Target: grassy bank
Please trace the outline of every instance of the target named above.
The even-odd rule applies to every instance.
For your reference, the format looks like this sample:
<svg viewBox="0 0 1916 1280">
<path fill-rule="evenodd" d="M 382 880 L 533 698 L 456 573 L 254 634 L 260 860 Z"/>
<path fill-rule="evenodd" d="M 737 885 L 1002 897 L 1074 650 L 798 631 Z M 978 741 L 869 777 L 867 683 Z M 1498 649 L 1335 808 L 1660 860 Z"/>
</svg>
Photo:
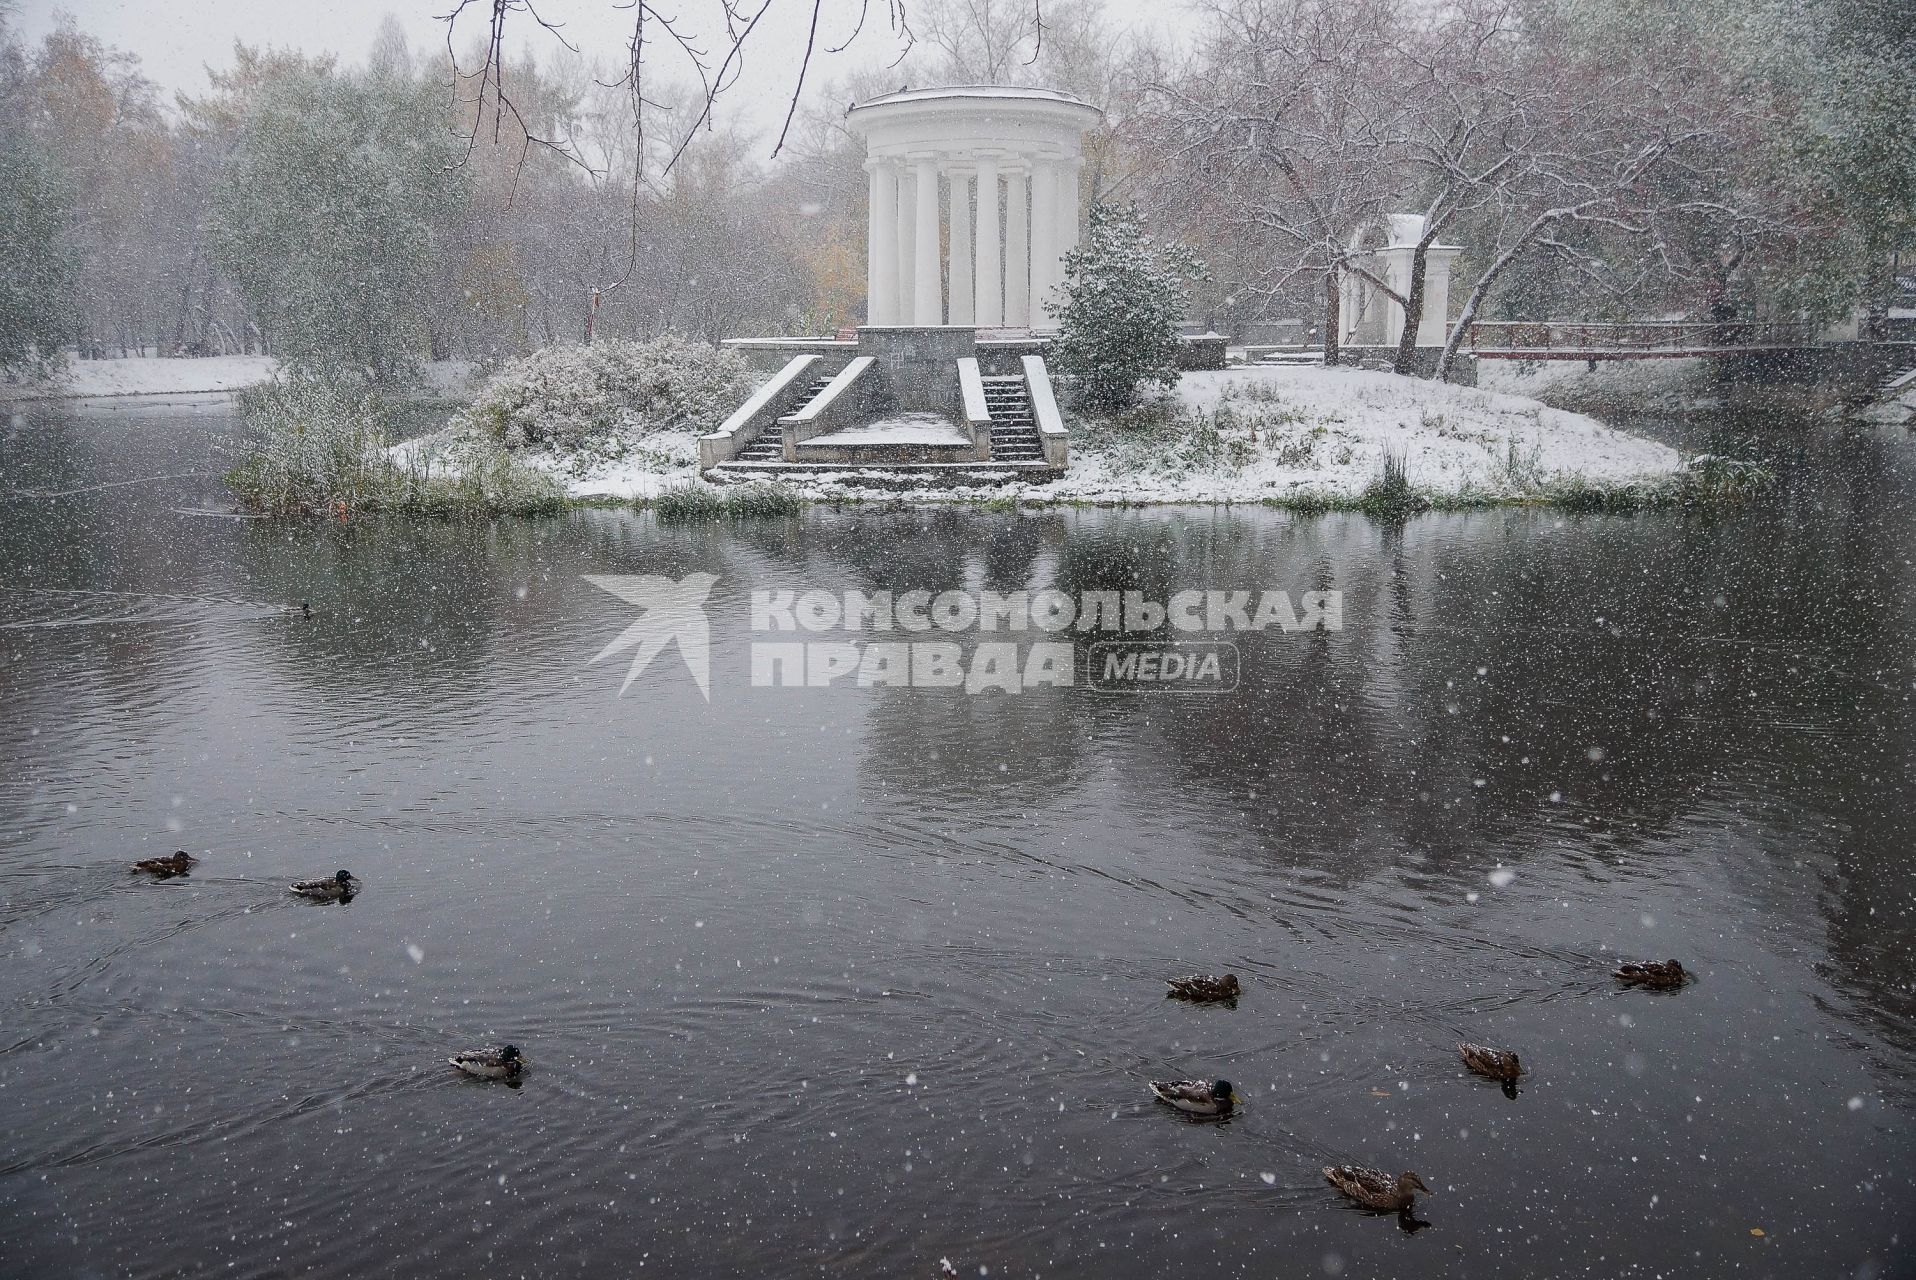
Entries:
<svg viewBox="0 0 1916 1280">
<path fill-rule="evenodd" d="M 669 487 L 654 497 L 636 499 L 632 505 L 638 509 L 651 508 L 662 523 L 693 523 L 726 520 L 779 518 L 798 515 L 806 501 L 792 489 L 775 483 L 753 483 L 722 489 L 699 483 L 686 483 Z"/>
<path fill-rule="evenodd" d="M 252 513 L 289 517 L 389 512 L 436 517 L 549 514 L 567 506 L 563 487 L 551 477 L 514 459 L 505 449 L 478 438 L 417 447 L 396 458 L 390 446 L 393 429 L 413 410 L 368 390 L 303 378 L 272 381 L 240 392 L 236 402 L 247 433 L 237 463 L 223 477 L 241 507 Z"/>
</svg>

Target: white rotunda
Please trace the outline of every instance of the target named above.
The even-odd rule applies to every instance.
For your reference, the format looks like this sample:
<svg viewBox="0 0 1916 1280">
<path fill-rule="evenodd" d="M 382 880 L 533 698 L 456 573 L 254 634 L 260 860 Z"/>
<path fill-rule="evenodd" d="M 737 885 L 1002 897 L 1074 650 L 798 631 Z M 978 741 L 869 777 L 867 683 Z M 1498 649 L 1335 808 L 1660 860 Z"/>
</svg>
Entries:
<svg viewBox="0 0 1916 1280">
<path fill-rule="evenodd" d="M 1044 304 L 1062 280 L 1062 257 L 1078 242 L 1083 135 L 1103 118 L 1100 109 L 1055 90 L 983 86 L 952 86 L 894 92 L 850 107 L 847 124 L 867 141 L 869 183 L 867 324 L 882 326 L 973 326 L 982 330 L 1051 328 Z"/>
</svg>

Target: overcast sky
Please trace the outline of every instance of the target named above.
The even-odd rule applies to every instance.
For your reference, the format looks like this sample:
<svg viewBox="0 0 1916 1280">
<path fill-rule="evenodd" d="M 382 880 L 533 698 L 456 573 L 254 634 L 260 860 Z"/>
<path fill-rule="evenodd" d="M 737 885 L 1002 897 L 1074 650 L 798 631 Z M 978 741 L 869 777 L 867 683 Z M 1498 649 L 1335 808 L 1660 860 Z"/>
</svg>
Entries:
<svg viewBox="0 0 1916 1280">
<path fill-rule="evenodd" d="M 145 74 L 160 85 L 170 103 L 172 91 L 200 92 L 207 88 L 206 65 L 228 65 L 233 42 L 333 52 L 352 62 L 364 58 L 385 15 L 394 15 L 415 46 L 443 47 L 447 27 L 437 18 L 454 8 L 457 0 L 18 0 L 17 27 L 28 42 L 37 43 L 62 11 L 72 14 L 82 29 L 110 45 L 139 55 Z M 735 102 L 758 126 L 769 126 L 788 98 L 811 7 L 796 0 L 779 0 L 752 38 L 753 56 Z M 632 14 L 615 0 L 542 0 L 540 15 L 564 25 L 565 35 L 587 55 L 615 63 L 622 56 Z M 821 85 L 866 64 L 891 62 L 899 47 L 883 26 L 884 0 L 873 0 L 874 21 L 847 53 L 817 60 L 807 85 Z M 857 0 L 834 0 L 820 31 L 820 46 L 844 43 Z M 458 46 L 462 53 L 483 35 L 489 3 L 475 0 L 459 23 Z M 1110 0 L 1109 13 L 1121 21 L 1170 6 L 1148 0 Z M 682 13 L 693 19 L 716 8 L 712 0 L 677 0 Z M 530 19 L 522 12 L 514 17 L 521 31 L 532 30 Z M 548 41 L 533 46 L 542 56 L 557 49 Z"/>
</svg>

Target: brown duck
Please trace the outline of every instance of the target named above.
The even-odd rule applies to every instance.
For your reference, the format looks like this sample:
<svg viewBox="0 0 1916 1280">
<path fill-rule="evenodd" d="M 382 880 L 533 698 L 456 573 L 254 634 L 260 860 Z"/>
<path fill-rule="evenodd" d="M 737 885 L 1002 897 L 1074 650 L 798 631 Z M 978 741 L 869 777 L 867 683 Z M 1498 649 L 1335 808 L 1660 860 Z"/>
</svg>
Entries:
<svg viewBox="0 0 1916 1280">
<path fill-rule="evenodd" d="M 1527 1073 L 1515 1052 L 1467 1042 L 1459 1042 L 1456 1049 L 1469 1071 L 1502 1082 L 1506 1096 L 1515 1097 L 1518 1078 Z"/>
<path fill-rule="evenodd" d="M 1210 1003 L 1234 1000 L 1241 994 L 1241 986 L 1236 974 L 1227 973 L 1220 976 L 1196 974 L 1167 979 L 1167 996 L 1188 1001 Z"/>
<path fill-rule="evenodd" d="M 138 861 L 131 865 L 131 872 L 149 874 L 164 878 L 183 875 L 188 873 L 197 860 L 185 851 L 181 850 L 170 855 Z"/>
<path fill-rule="evenodd" d="M 1434 1194 L 1416 1173 L 1406 1171 L 1394 1179 L 1380 1171 L 1360 1166 L 1347 1165 L 1323 1168 L 1323 1173 L 1327 1181 L 1347 1197 L 1369 1209 L 1407 1213 L 1412 1209 L 1417 1191 Z"/>
<path fill-rule="evenodd" d="M 1614 971 L 1615 978 L 1626 985 L 1658 989 L 1673 989 L 1682 986 L 1689 976 L 1677 959 L 1661 962 L 1624 963 Z"/>
</svg>

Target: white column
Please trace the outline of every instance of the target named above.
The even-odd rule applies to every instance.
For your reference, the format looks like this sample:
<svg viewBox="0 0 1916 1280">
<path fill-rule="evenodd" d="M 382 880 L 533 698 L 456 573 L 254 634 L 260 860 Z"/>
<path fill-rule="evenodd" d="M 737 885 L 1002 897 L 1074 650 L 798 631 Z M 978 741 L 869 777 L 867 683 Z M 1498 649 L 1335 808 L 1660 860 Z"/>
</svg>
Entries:
<svg viewBox="0 0 1916 1280">
<path fill-rule="evenodd" d="M 984 158 L 979 161 L 978 176 L 975 276 L 976 286 L 975 296 L 976 324 L 980 327 L 997 327 L 1003 324 L 1002 297 L 1000 279 L 1000 238 L 998 179 L 998 161 L 994 158 Z"/>
<path fill-rule="evenodd" d="M 940 325 L 943 320 L 943 295 L 940 262 L 939 185 L 936 160 L 922 157 L 916 164 L 916 215 L 913 323 L 917 325 Z"/>
<path fill-rule="evenodd" d="M 949 178 L 949 214 L 950 236 L 948 283 L 948 323 L 955 325 L 970 325 L 975 323 L 973 300 L 974 281 L 972 260 L 973 240 L 970 202 L 971 180 L 968 174 L 953 171 Z"/>
<path fill-rule="evenodd" d="M 1458 249 L 1433 246 L 1427 251 L 1424 308 L 1416 344 L 1422 346 L 1442 346 L 1448 337 L 1448 293 L 1452 259 L 1457 255 Z"/>
<path fill-rule="evenodd" d="M 867 324 L 888 325 L 896 323 L 897 278 L 896 213 L 897 178 L 889 161 L 874 159 L 868 165 L 870 176 L 867 249 L 868 275 Z"/>
<path fill-rule="evenodd" d="M 897 271 L 897 289 L 893 312 L 895 324 L 907 325 L 913 323 L 914 287 L 914 271 L 916 259 L 915 236 L 915 181 L 908 167 L 901 162 L 899 167 L 896 217 Z"/>
<path fill-rule="evenodd" d="M 1027 213 L 1027 179 L 1025 171 L 1021 168 L 1010 173 L 1007 178 L 1005 318 L 1008 326 L 1021 327 L 1030 325 L 1030 292 L 1031 270 Z"/>
<path fill-rule="evenodd" d="M 1058 228 L 1057 201 L 1058 184 L 1054 165 L 1046 159 L 1034 162 L 1032 183 L 1030 294 L 1030 322 L 1033 328 L 1048 328 L 1056 323 L 1044 305 L 1050 300 L 1057 277 L 1056 245 Z"/>
<path fill-rule="evenodd" d="M 1081 160 L 1072 157 L 1058 166 L 1058 201 L 1059 235 L 1056 252 L 1060 260 L 1077 246 L 1080 237 L 1079 226 L 1079 184 L 1078 177 Z"/>
</svg>

